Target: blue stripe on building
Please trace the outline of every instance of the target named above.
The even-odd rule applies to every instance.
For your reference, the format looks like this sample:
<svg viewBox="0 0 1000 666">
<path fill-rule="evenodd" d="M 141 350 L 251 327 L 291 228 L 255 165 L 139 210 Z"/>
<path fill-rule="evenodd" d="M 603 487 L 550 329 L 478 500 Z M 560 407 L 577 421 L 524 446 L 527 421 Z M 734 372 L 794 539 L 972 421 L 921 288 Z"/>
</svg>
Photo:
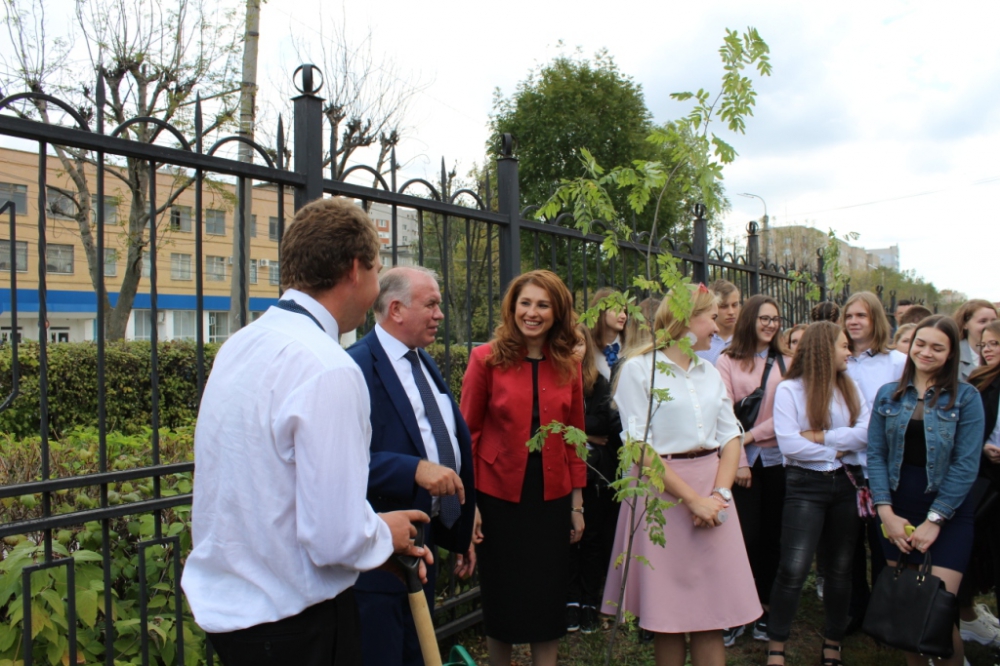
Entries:
<svg viewBox="0 0 1000 666">
<path fill-rule="evenodd" d="M 49 314 L 66 313 L 80 313 L 97 315 L 97 301 L 95 292 L 85 291 L 48 290 L 46 301 Z M 159 293 L 157 300 L 158 310 L 197 310 L 197 299 L 195 295 Z M 39 308 L 39 295 L 36 289 L 17 289 L 18 313 L 37 313 Z M 228 311 L 230 307 L 230 298 L 226 296 L 203 296 L 203 309 L 207 311 Z M 278 302 L 277 298 L 250 297 L 249 302 L 249 311 L 263 311 Z M 133 303 L 133 309 L 151 309 L 150 293 L 137 293 Z M 0 289 L 0 311 L 5 313 L 11 310 L 10 300 L 11 292 L 9 288 Z M 113 307 L 117 304 L 118 293 L 112 293 L 108 296 Z"/>
</svg>

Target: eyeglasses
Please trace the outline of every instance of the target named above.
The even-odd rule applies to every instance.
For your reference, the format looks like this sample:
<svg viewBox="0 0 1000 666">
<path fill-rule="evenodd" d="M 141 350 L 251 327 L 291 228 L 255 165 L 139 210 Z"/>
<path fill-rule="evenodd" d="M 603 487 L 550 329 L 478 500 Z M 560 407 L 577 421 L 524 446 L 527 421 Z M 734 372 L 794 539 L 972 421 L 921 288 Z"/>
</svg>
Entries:
<svg viewBox="0 0 1000 666">
<path fill-rule="evenodd" d="M 984 342 L 975 346 L 981 350 L 985 349 L 989 349 L 995 351 L 1000 349 L 1000 341 L 992 340 L 993 341 Z"/>
<path fill-rule="evenodd" d="M 763 326 L 768 327 L 766 326 L 776 325 L 780 326 L 782 322 L 782 317 L 775 317 L 759 316 L 758 320 Z"/>
</svg>

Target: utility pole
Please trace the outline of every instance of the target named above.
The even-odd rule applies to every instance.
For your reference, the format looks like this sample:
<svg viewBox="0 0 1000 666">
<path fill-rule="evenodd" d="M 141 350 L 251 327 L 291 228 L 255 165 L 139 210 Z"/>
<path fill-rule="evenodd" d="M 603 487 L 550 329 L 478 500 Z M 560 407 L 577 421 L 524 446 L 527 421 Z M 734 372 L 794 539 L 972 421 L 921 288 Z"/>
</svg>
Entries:
<svg viewBox="0 0 1000 666">
<path fill-rule="evenodd" d="M 251 180 L 247 179 L 239 196 L 245 223 L 241 225 L 239 208 L 235 211 L 233 228 L 232 265 L 229 323 L 230 334 L 234 333 L 249 322 L 244 320 L 249 311 L 249 297 L 250 227 L 252 216 L 253 189 Z M 257 88 L 257 68 L 260 16 L 260 0 L 246 0 L 246 27 L 242 68 L 239 135 L 250 140 L 254 140 L 255 120 L 255 104 Z M 252 163 L 254 150 L 242 141 L 239 145 L 239 161 Z M 245 281 L 247 285 L 246 291 L 241 293 L 240 284 Z M 248 297 L 243 301 L 242 296 Z"/>
</svg>

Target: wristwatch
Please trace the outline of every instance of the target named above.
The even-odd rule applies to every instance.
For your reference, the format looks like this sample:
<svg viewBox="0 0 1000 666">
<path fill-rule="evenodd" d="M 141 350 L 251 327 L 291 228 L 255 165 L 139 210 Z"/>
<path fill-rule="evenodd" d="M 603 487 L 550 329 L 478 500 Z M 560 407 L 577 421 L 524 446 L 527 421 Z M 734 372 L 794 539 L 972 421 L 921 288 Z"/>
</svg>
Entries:
<svg viewBox="0 0 1000 666">
<path fill-rule="evenodd" d="M 729 488 L 719 487 L 714 489 L 713 489 L 712 493 L 717 494 L 726 502 L 732 501 L 732 494 Z"/>
<path fill-rule="evenodd" d="M 929 511 L 926 517 L 927 521 L 939 526 L 944 524 L 945 520 L 944 516 L 934 511 Z"/>
</svg>

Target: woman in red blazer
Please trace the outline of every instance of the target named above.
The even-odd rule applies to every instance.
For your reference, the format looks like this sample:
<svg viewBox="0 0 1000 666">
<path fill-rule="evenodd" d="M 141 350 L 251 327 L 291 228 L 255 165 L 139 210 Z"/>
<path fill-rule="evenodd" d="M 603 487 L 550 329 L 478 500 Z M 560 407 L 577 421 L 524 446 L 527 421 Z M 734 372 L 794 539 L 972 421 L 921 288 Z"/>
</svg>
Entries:
<svg viewBox="0 0 1000 666">
<path fill-rule="evenodd" d="M 549 435 L 540 452 L 529 452 L 526 443 L 541 427 L 553 421 L 585 429 L 581 368 L 571 352 L 577 341 L 571 294 L 558 276 L 547 270 L 524 273 L 510 285 L 502 303 L 502 321 L 491 342 L 472 351 L 462 387 L 461 410 L 471 432 L 477 495 L 477 522 L 474 537 L 477 541 L 484 621 L 491 664 L 510 665 L 512 643 L 530 643 L 535 666 L 556 665 L 559 639 L 566 633 L 565 610 L 569 580 L 570 544 L 579 540 L 584 530 L 582 489 L 586 484 L 586 465 L 560 435 Z"/>
</svg>

